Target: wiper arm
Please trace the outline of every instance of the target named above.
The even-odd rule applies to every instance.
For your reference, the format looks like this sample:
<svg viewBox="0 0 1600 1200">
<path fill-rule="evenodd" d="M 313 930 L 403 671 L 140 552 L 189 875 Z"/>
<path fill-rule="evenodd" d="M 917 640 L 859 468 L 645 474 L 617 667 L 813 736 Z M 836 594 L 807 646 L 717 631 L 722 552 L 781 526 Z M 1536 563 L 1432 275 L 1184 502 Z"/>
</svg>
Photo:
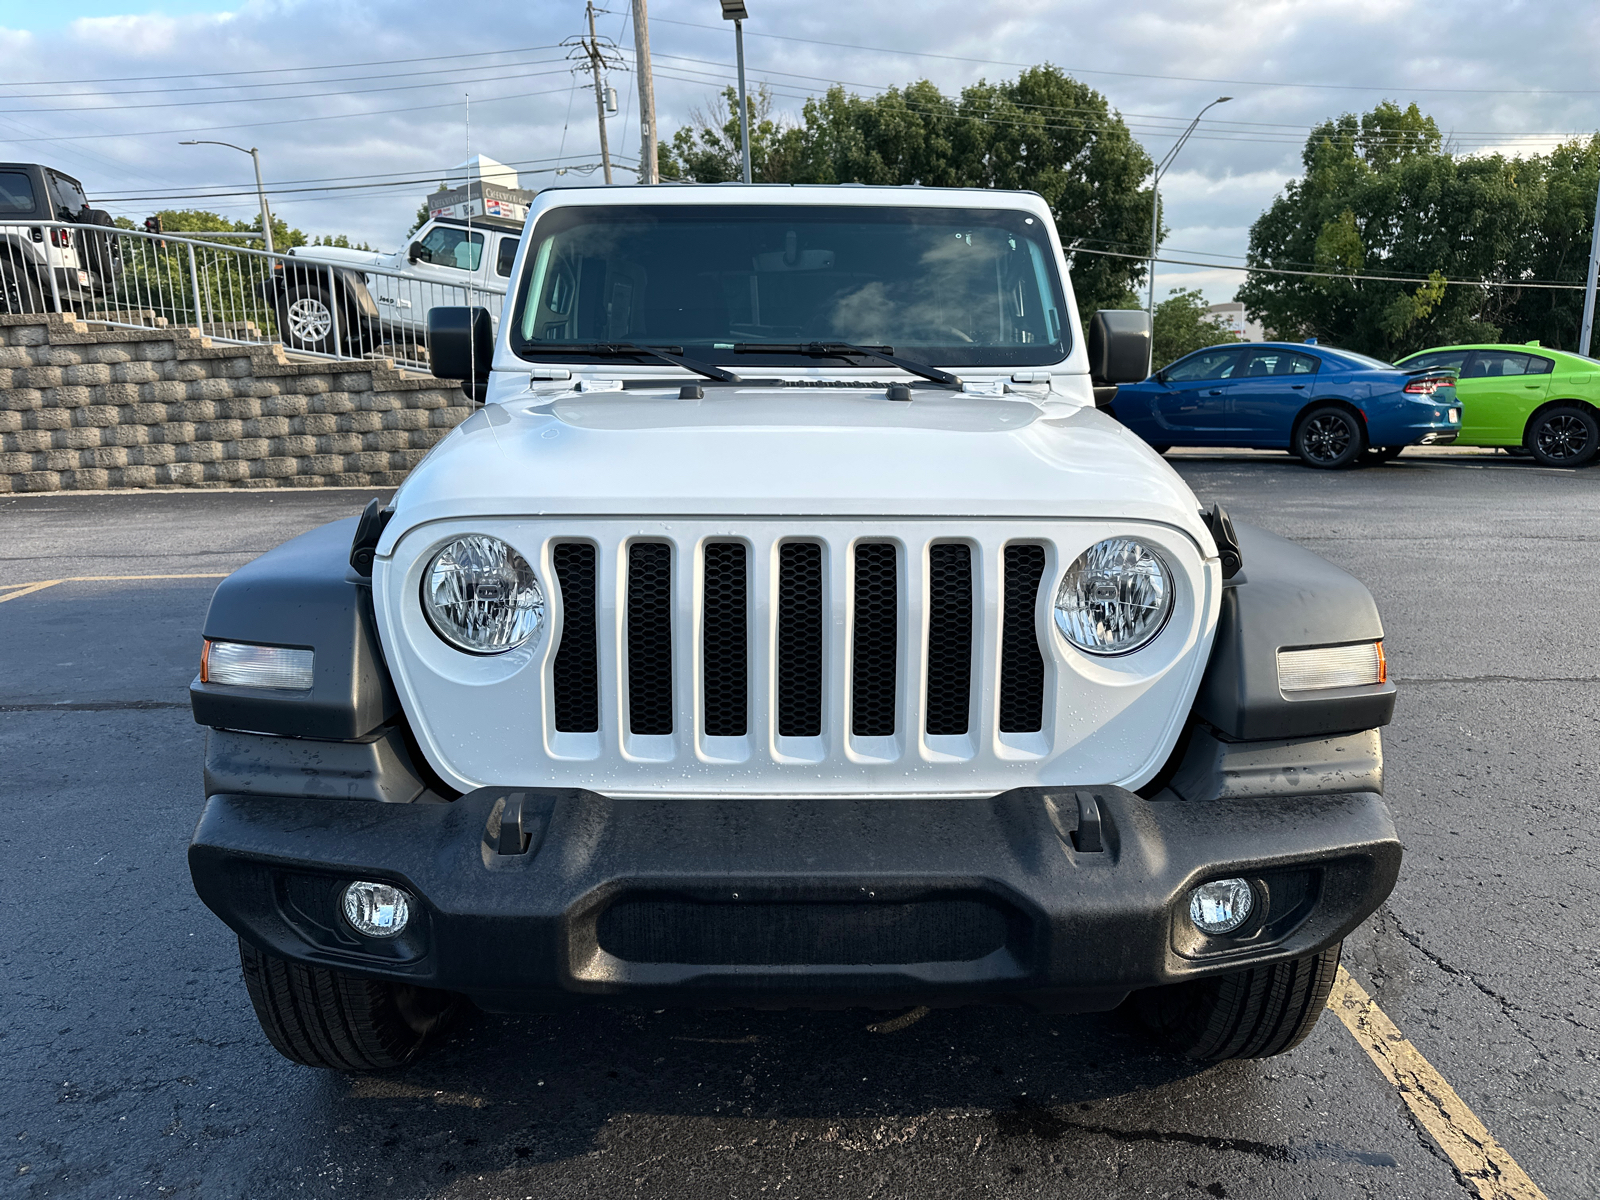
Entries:
<svg viewBox="0 0 1600 1200">
<path fill-rule="evenodd" d="M 935 367 L 895 355 L 891 346 L 872 347 L 838 342 L 812 342 L 799 344 L 755 343 L 736 343 L 733 348 L 736 353 L 785 353 L 819 357 L 847 358 L 853 356 L 864 357 L 886 362 L 910 373 L 957 390 L 963 388 L 963 382 L 959 377 Z"/>
<path fill-rule="evenodd" d="M 543 353 L 563 352 L 608 357 L 641 356 L 653 358 L 684 368 L 708 378 L 722 382 L 742 383 L 741 377 L 720 367 L 684 357 L 680 346 L 651 346 L 629 343 L 552 343 L 525 347 Z"/>
</svg>

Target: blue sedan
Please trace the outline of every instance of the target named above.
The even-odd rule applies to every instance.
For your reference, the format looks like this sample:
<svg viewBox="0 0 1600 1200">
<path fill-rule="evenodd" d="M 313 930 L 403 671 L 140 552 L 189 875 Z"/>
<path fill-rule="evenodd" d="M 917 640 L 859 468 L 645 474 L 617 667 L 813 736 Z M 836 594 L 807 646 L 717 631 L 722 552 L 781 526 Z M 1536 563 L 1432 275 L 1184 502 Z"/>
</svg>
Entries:
<svg viewBox="0 0 1600 1200">
<path fill-rule="evenodd" d="M 1307 465 L 1320 468 L 1343 468 L 1362 458 L 1391 459 L 1407 445 L 1448 444 L 1457 438 L 1461 424 L 1453 371 L 1404 370 L 1357 353 L 1309 344 L 1248 343 L 1205 348 L 1168 365 L 1141 383 L 1119 387 L 1113 403 L 1115 417 L 1162 453 L 1172 446 L 1223 446 L 1289 450 Z"/>
</svg>

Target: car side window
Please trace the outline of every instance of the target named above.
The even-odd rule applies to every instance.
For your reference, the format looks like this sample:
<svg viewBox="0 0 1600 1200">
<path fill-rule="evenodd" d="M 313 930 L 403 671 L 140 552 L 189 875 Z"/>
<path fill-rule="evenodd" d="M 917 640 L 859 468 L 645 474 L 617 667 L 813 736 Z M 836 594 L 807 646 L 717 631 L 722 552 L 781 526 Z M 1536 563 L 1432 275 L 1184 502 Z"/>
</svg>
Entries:
<svg viewBox="0 0 1600 1200">
<path fill-rule="evenodd" d="M 1537 355 L 1529 355 L 1526 374 L 1533 375 L 1548 374 L 1553 373 L 1554 361 Z"/>
<path fill-rule="evenodd" d="M 500 240 L 496 262 L 496 274 L 503 277 L 509 276 L 520 244 L 520 238 L 505 237 Z"/>
<path fill-rule="evenodd" d="M 1274 348 L 1244 352 L 1242 366 L 1234 371 L 1233 377 L 1255 377 L 1315 374 L 1320 364 L 1319 360 L 1310 355 Z"/>
<path fill-rule="evenodd" d="M 1409 359 L 1399 365 L 1401 370 L 1454 370 L 1461 373 L 1467 356 L 1467 350 L 1438 352 L 1420 355 Z"/>
<path fill-rule="evenodd" d="M 1489 351 L 1475 351 L 1467 359 L 1461 373 L 1462 379 L 1498 378 L 1528 374 L 1529 355 L 1524 353 L 1493 350 Z"/>
<path fill-rule="evenodd" d="M 0 213 L 32 213 L 36 204 L 34 192 L 30 178 L 23 173 L 0 172 Z"/>
<path fill-rule="evenodd" d="M 1165 370 L 1164 379 L 1168 382 L 1179 383 L 1233 377 L 1242 352 L 1232 348 L 1199 351 Z"/>
<path fill-rule="evenodd" d="M 434 265 L 466 271 L 476 271 L 481 261 L 484 242 L 483 235 L 474 233 L 470 236 L 470 243 L 466 231 L 446 226 L 436 226 L 421 242 L 423 252 L 421 259 Z"/>
</svg>

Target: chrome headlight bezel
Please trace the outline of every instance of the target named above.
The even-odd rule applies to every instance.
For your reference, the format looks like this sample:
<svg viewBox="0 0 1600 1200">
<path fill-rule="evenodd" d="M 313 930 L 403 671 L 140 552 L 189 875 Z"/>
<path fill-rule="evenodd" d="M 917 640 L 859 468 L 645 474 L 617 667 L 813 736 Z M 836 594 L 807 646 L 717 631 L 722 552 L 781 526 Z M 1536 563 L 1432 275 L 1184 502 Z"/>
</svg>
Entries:
<svg viewBox="0 0 1600 1200">
<path fill-rule="evenodd" d="M 420 576 L 420 607 L 429 626 L 442 641 L 460 652 L 479 657 L 494 657 L 525 646 L 538 637 L 546 623 L 546 601 L 543 588 L 531 564 L 509 542 L 485 533 L 464 533 L 451 539 L 429 555 Z"/>
<path fill-rule="evenodd" d="M 1059 634 L 1073 648 L 1096 659 L 1122 658 L 1148 647 L 1168 625 L 1176 606 L 1177 574 L 1164 555 L 1148 542 L 1133 536 L 1119 535 L 1099 540 L 1075 558 L 1060 577 L 1052 607 L 1053 620 Z M 1120 635 L 1106 636 L 1108 617 L 1113 628 L 1120 625 L 1130 630 Z"/>
</svg>

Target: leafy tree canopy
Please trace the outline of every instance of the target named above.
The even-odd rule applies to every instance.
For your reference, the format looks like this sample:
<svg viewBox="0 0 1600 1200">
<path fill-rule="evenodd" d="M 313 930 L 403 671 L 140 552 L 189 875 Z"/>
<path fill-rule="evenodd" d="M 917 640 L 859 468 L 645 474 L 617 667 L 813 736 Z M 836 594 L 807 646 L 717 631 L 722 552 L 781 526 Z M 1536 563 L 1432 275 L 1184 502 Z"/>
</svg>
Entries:
<svg viewBox="0 0 1600 1200">
<path fill-rule="evenodd" d="M 1551 346 L 1575 346 L 1582 292 L 1528 287 L 1532 281 L 1583 282 L 1595 194 L 1600 181 L 1600 136 L 1531 158 L 1456 155 L 1447 150 L 1435 122 L 1416 107 L 1384 102 L 1365 115 L 1343 115 L 1314 129 L 1303 151 L 1304 177 L 1292 182 L 1252 226 L 1248 261 L 1252 266 L 1307 271 L 1411 277 L 1412 282 L 1252 273 L 1236 297 L 1279 338 L 1310 337 L 1391 360 L 1424 347 L 1455 342 L 1538 339 Z M 1446 279 L 1483 281 L 1482 285 L 1447 284 Z"/>
<path fill-rule="evenodd" d="M 975 83 L 952 98 L 926 80 L 864 98 L 836 87 L 806 103 L 797 123 L 773 117 L 770 97 L 764 90 L 747 97 L 751 126 L 752 176 L 760 182 L 886 184 L 1034 190 L 1049 203 L 1072 268 L 1072 280 L 1082 314 L 1117 305 L 1145 276 L 1141 260 L 1077 253 L 1081 249 L 1116 249 L 1147 244 L 1151 206 L 1146 180 L 1152 162 L 1102 95 L 1048 64 L 1023 71 L 1014 81 Z M 662 177 L 719 183 L 741 177 L 736 93 L 727 88 L 721 99 L 676 133 L 661 154 Z"/>
</svg>

